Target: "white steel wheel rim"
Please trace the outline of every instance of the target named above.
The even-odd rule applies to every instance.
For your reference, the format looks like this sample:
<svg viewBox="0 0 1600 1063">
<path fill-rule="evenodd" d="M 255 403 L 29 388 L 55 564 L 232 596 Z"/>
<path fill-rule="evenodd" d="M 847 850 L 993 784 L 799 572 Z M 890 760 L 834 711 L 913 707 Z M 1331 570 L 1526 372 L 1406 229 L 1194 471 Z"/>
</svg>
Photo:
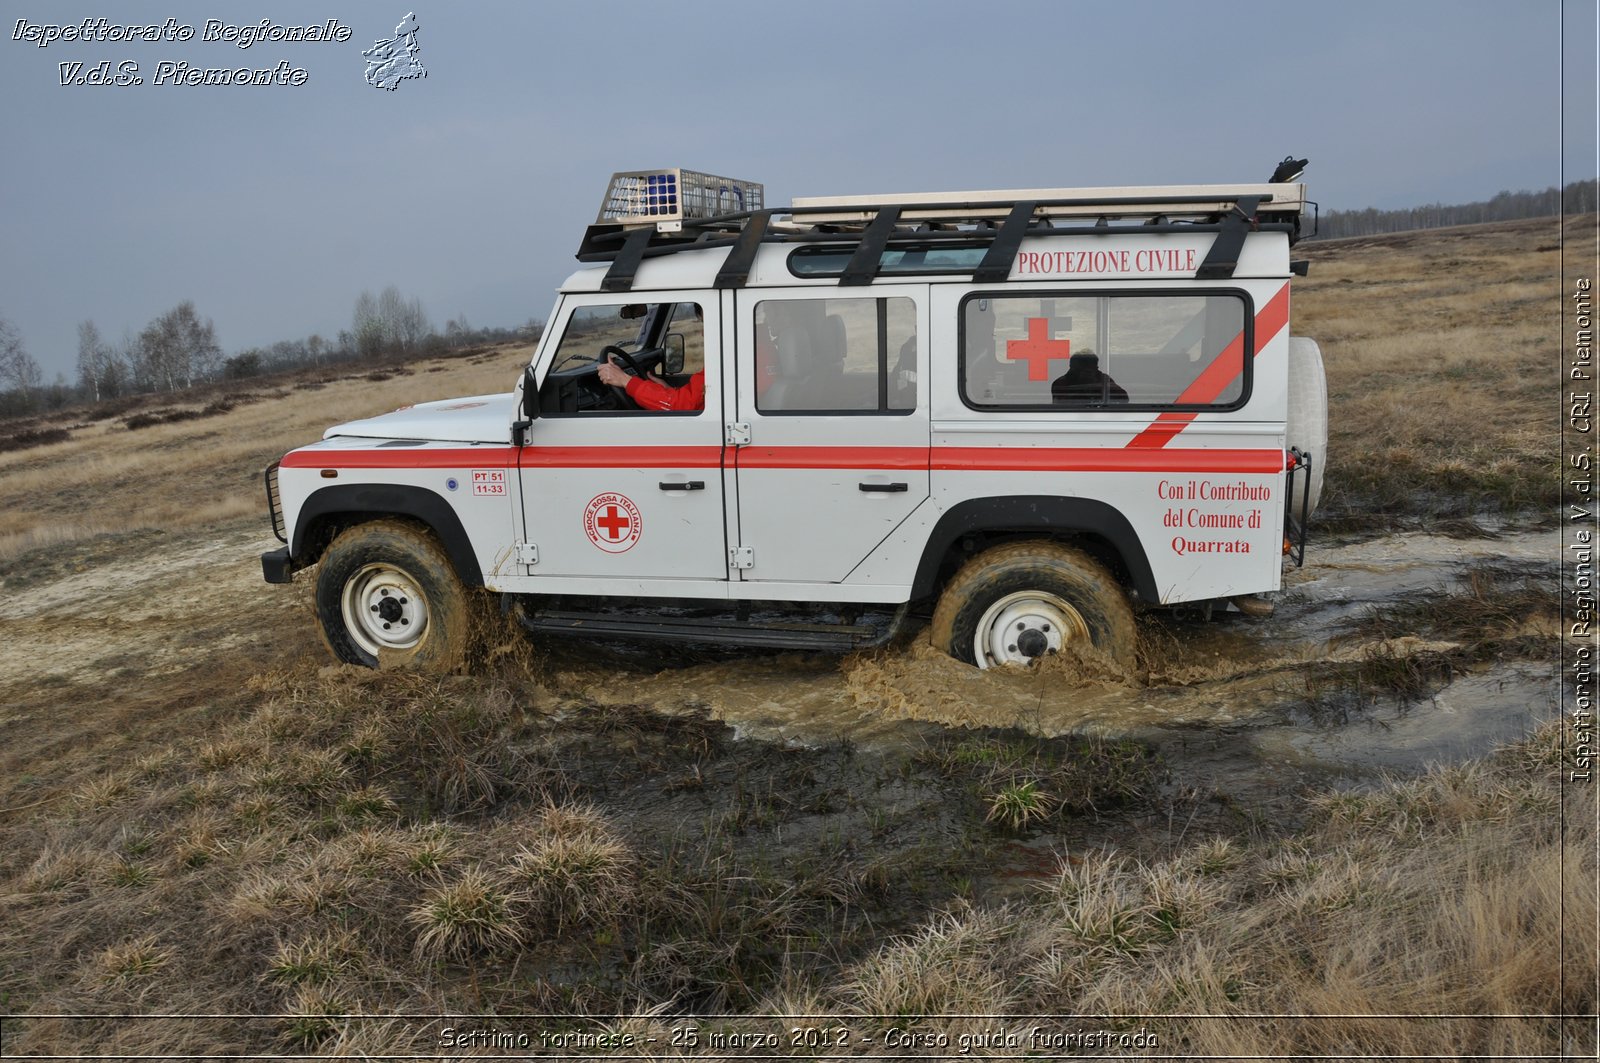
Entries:
<svg viewBox="0 0 1600 1063">
<path fill-rule="evenodd" d="M 346 581 L 341 596 L 341 611 L 347 632 L 361 649 L 376 658 L 382 650 L 401 651 L 415 647 L 427 632 L 428 616 L 426 600 L 415 580 L 402 570 L 386 564 L 377 563 L 364 566 Z"/>
<path fill-rule="evenodd" d="M 1020 591 L 1008 595 L 995 602 L 985 611 L 976 628 L 974 643 L 974 658 L 980 669 L 1009 664 L 1027 665 L 1048 654 L 1058 652 L 1069 642 L 1089 639 L 1088 626 L 1077 609 L 1058 596 L 1040 591 Z"/>
</svg>

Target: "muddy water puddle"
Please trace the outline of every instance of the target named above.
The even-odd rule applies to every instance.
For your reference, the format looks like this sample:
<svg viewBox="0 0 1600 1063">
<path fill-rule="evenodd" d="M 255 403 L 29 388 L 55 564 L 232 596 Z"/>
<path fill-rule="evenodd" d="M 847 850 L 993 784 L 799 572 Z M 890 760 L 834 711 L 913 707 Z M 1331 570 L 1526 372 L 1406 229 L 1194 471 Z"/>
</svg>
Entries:
<svg viewBox="0 0 1600 1063">
<path fill-rule="evenodd" d="M 687 664 L 672 651 L 611 650 L 551 648 L 556 693 L 592 703 L 647 706 L 665 713 L 709 715 L 742 736 L 815 748 L 840 741 L 886 752 L 920 747 L 948 729 L 1018 729 L 1036 736 L 1134 737 L 1163 751 L 1179 784 L 1264 792 L 1417 768 L 1476 755 L 1521 735 L 1559 710 L 1554 665 L 1518 660 L 1449 675 L 1424 697 L 1331 699 L 1307 678 L 1317 667 L 1379 655 L 1390 658 L 1446 653 L 1454 644 L 1418 637 L 1360 638 L 1351 627 L 1376 607 L 1458 592 L 1472 567 L 1490 564 L 1537 578 L 1552 571 L 1559 549 L 1556 534 L 1535 532 L 1464 541 L 1409 534 L 1315 549 L 1303 569 L 1289 571 L 1274 617 L 1253 620 L 1231 612 L 1206 620 L 1149 616 L 1140 622 L 1146 644 L 1140 673 L 1129 676 L 1102 659 L 1051 658 L 1030 670 L 978 671 L 934 651 L 923 631 L 901 647 L 849 656 L 734 654 Z"/>
</svg>

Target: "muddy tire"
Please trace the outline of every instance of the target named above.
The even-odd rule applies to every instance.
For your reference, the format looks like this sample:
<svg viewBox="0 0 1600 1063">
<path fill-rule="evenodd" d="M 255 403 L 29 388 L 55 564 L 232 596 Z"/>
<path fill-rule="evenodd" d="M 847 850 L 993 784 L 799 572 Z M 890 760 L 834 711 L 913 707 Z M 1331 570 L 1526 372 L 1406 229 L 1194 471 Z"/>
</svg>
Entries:
<svg viewBox="0 0 1600 1063">
<path fill-rule="evenodd" d="M 474 602 L 435 537 L 421 526 L 398 520 L 378 520 L 347 529 L 332 542 L 320 563 L 315 589 L 316 609 L 325 643 L 339 661 L 376 668 L 439 672 L 453 671 L 465 664 L 474 634 Z"/>
<path fill-rule="evenodd" d="M 1038 541 L 1009 544 L 990 549 L 967 562 L 944 589 L 932 619 L 931 633 L 935 646 L 957 659 L 985 668 L 1007 663 L 1023 664 L 1082 639 L 1127 668 L 1134 663 L 1136 633 L 1132 611 L 1126 596 L 1108 571 L 1083 551 L 1055 543 Z"/>
</svg>

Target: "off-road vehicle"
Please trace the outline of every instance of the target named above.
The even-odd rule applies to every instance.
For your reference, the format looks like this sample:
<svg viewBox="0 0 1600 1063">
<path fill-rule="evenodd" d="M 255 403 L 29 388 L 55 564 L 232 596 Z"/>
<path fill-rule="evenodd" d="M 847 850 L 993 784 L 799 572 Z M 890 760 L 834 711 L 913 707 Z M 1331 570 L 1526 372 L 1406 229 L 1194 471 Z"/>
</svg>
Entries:
<svg viewBox="0 0 1600 1063">
<path fill-rule="evenodd" d="M 1326 391 L 1317 344 L 1290 336 L 1291 251 L 1309 206 L 1300 183 L 997 191 L 797 199 L 787 208 L 765 207 L 762 185 L 671 169 L 616 174 L 576 256 L 585 264 L 562 287 L 531 362 L 510 392 L 431 402 L 330 428 L 320 442 L 292 451 L 266 473 L 273 530 L 286 545 L 262 556 L 265 579 L 278 584 L 315 565 L 316 610 L 332 653 L 348 663 L 453 667 L 473 640 L 472 611 L 491 601 L 535 632 L 842 650 L 885 641 L 911 616 L 929 617 L 936 644 L 978 667 L 1025 662 L 1080 642 L 1125 662 L 1134 654 L 1134 607 L 1258 608 L 1304 551 L 1306 520 L 1318 502 L 1326 441 Z M 608 362 L 653 383 L 622 386 L 601 379 Z"/>
</svg>

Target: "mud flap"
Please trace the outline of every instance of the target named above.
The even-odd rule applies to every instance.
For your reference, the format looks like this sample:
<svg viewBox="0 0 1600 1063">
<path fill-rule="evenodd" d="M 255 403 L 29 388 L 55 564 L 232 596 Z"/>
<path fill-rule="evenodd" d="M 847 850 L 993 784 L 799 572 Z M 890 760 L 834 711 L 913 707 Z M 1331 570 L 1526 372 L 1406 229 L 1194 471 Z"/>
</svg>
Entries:
<svg viewBox="0 0 1600 1063">
<path fill-rule="evenodd" d="M 271 584 L 291 584 L 294 569 L 288 547 L 286 546 L 262 554 L 261 559 L 264 581 Z"/>
</svg>

